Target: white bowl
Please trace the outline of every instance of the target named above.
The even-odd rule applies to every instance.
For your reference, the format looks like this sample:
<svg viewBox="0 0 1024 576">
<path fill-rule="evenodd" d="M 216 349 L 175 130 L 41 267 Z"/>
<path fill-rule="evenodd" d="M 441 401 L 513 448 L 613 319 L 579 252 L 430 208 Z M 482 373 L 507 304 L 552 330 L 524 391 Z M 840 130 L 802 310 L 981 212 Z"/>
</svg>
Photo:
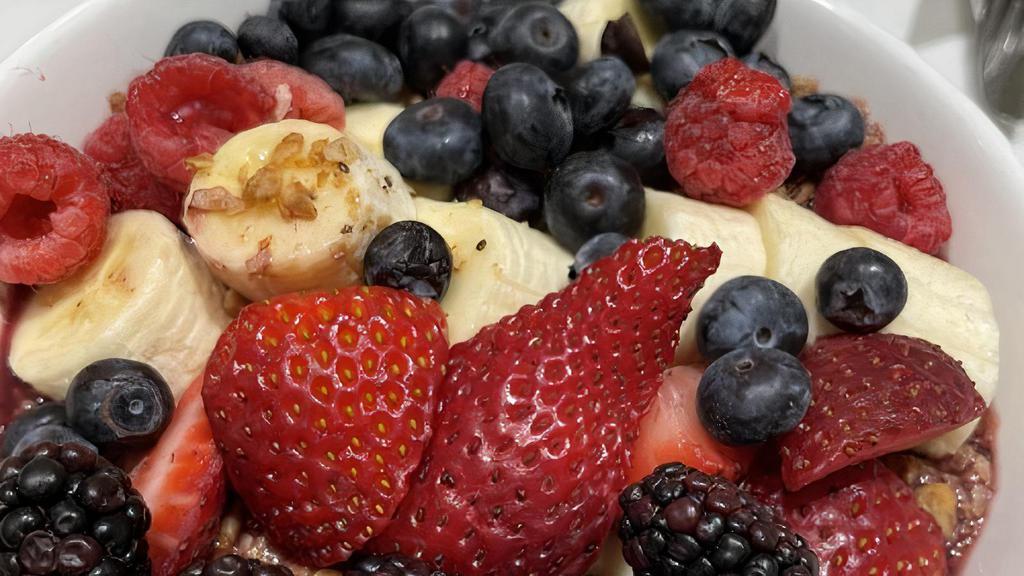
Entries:
<svg viewBox="0 0 1024 576">
<path fill-rule="evenodd" d="M 1002 329 L 1002 374 L 1006 375 L 997 403 L 1003 416 L 999 446 L 999 485 L 1007 488 L 999 493 L 982 540 L 966 573 L 999 576 L 1019 576 L 1019 555 L 1013 553 L 1020 537 L 1020 517 L 1024 515 L 1024 471 L 1024 456 L 1015 450 L 1015 439 L 1024 436 L 1024 419 L 1013 418 L 1013 410 L 1024 409 L 1024 389 L 1013 380 L 1024 371 L 1024 291 L 1016 284 L 1024 280 L 1018 267 L 1024 262 L 1024 174 L 1004 137 L 975 105 L 933 71 L 909 48 L 850 11 L 832 8 L 817 0 L 780 0 L 778 13 L 763 46 L 793 73 L 817 76 L 823 89 L 868 100 L 874 117 L 882 123 L 890 139 L 916 142 L 947 188 L 955 232 L 948 259 L 979 277 L 992 293 Z M 0 65 L 0 125 L 9 125 L 12 132 L 31 131 L 54 134 L 77 146 L 108 115 L 106 97 L 158 60 L 173 31 L 184 22 L 201 18 L 216 19 L 233 28 L 249 14 L 263 13 L 269 0 L 164 0 L 91 0 L 38 34 Z"/>
</svg>

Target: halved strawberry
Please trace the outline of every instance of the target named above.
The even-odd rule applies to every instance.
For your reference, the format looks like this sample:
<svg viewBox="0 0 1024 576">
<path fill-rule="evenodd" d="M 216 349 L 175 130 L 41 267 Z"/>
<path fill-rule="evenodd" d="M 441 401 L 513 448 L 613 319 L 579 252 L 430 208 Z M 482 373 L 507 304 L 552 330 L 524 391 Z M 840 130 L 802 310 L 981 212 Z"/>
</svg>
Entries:
<svg viewBox="0 0 1024 576">
<path fill-rule="evenodd" d="M 146 536 L 154 576 L 174 576 L 209 547 L 217 532 L 226 496 L 226 484 L 223 471 L 223 461 L 214 442 L 201 397 L 202 379 L 191 385 L 180 400 L 170 424 L 156 445 L 130 473 L 134 487 L 141 493 L 152 514 L 152 525 Z"/>
<path fill-rule="evenodd" d="M 264 87 L 269 93 L 274 94 L 277 101 L 275 112 L 276 119 L 297 118 L 330 125 L 340 130 L 345 129 L 345 100 L 329 86 L 324 80 L 300 68 L 273 60 L 259 60 L 239 67 L 242 72 L 248 74 L 252 81 Z"/>
<path fill-rule="evenodd" d="M 911 337 L 878 333 L 866 335 L 841 335 L 820 339 L 802 354 L 801 360 L 811 375 L 813 401 L 801 423 L 779 440 L 783 479 L 788 489 L 797 490 L 842 468 L 910 448 L 978 418 L 986 407 L 984 401 L 959 363 L 933 344 Z"/>
<path fill-rule="evenodd" d="M 386 527 L 407 490 L 409 477 L 419 464 L 424 446 L 432 434 L 436 386 L 441 383 L 448 355 L 444 314 L 435 301 L 418 298 L 406 292 L 380 287 L 344 289 L 336 293 L 291 294 L 247 306 L 222 335 L 207 366 L 203 394 L 214 435 L 222 449 L 231 483 L 274 542 L 304 564 L 319 567 L 341 562 Z"/>
</svg>

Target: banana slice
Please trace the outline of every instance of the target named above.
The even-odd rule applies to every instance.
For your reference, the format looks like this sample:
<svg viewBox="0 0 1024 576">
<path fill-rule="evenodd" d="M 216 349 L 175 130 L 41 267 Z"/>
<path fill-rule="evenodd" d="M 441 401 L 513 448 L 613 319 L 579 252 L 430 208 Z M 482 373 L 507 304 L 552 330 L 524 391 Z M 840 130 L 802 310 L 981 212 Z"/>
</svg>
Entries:
<svg viewBox="0 0 1024 576">
<path fill-rule="evenodd" d="M 557 245 L 552 238 L 487 208 L 478 201 L 462 203 L 440 202 L 425 198 L 416 198 L 417 220 L 430 225 L 444 237 L 453 253 L 453 273 L 449 289 L 441 304 L 448 317 L 449 341 L 453 344 L 469 339 L 483 327 L 519 310 L 522 306 L 536 303 L 549 293 L 559 290 L 568 284 L 568 273 L 573 257 Z"/>
<path fill-rule="evenodd" d="M 621 541 L 614 533 L 607 538 L 602 546 L 597 559 L 594 565 L 587 572 L 588 576 L 633 576 L 634 573 L 632 569 L 625 561 L 623 557 Z"/>
<path fill-rule="evenodd" d="M 222 307 L 224 292 L 185 237 L 164 217 L 152 211 L 130 211 L 111 216 L 106 242 L 97 260 L 68 280 L 38 289 L 14 331 L 9 361 L 13 372 L 47 396 L 62 400 L 74 375 L 83 367 L 99 359 L 118 357 L 145 362 L 157 369 L 168 382 L 177 398 L 201 372 L 218 338 L 230 320 Z"/>
<path fill-rule="evenodd" d="M 596 59 L 601 56 L 600 41 L 608 22 L 617 20 L 627 13 L 631 15 L 649 57 L 662 33 L 658 22 L 650 18 L 637 0 L 564 0 L 559 8 L 576 29 L 580 45 L 580 64 Z"/>
<path fill-rule="evenodd" d="M 299 120 L 287 120 L 244 131 L 226 142 L 212 158 L 194 160 L 198 168 L 185 203 L 184 223 L 201 253 L 218 278 L 251 301 L 293 291 L 342 287 L 361 283 L 362 259 L 368 244 L 380 230 L 395 221 L 411 219 L 414 214 L 410 189 L 391 165 L 330 126 Z"/>
<path fill-rule="evenodd" d="M 653 80 L 650 74 L 645 74 L 637 78 L 637 87 L 631 100 L 631 105 L 637 107 L 650 108 L 664 112 L 666 104 L 663 98 L 657 91 L 653 84 Z"/>
</svg>

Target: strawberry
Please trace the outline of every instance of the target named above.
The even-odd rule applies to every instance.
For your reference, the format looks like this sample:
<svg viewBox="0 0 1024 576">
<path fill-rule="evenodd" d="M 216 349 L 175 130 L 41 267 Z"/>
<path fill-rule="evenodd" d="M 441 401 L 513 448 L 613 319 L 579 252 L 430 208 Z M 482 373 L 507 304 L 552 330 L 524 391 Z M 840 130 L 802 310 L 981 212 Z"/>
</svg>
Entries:
<svg viewBox="0 0 1024 576">
<path fill-rule="evenodd" d="M 933 344 L 918 339 L 892 334 L 840 335 L 821 339 L 803 353 L 802 362 L 811 375 L 813 402 L 798 427 L 779 439 L 782 462 L 782 476 L 787 488 L 797 490 L 844 467 L 910 448 L 978 418 L 986 405 L 959 363 Z"/>
<path fill-rule="evenodd" d="M 172 420 L 158 442 L 130 474 L 134 487 L 141 493 L 152 514 L 152 523 L 146 537 L 155 576 L 174 576 L 208 548 L 217 532 L 226 496 L 226 484 L 223 472 L 223 461 L 214 442 L 201 397 L 202 379 L 191 385 L 180 400 Z"/>
<path fill-rule="evenodd" d="M 747 488 L 759 500 L 776 508 L 792 529 L 799 533 L 819 556 L 821 563 L 821 576 L 853 576 L 911 574 L 926 576 L 945 576 L 947 572 L 944 536 L 934 518 L 918 506 L 911 490 L 898 476 L 877 461 L 869 461 L 845 469 L 813 484 L 796 493 L 788 493 L 783 490 L 777 473 L 757 475 L 747 480 Z"/>
<path fill-rule="evenodd" d="M 448 572 L 465 576 L 502 574 L 579 575 L 587 569 L 616 517 L 616 495 L 626 484 L 630 447 L 638 432 L 640 420 L 661 383 L 661 373 L 673 358 L 678 328 L 690 309 L 690 299 L 716 269 L 721 253 L 717 247 L 698 249 L 680 241 L 653 238 L 645 242 L 629 241 L 614 255 L 590 266 L 574 284 L 481 330 L 475 337 L 454 347 L 439 398 L 434 437 L 409 493 L 384 534 L 370 542 L 370 550 L 428 558 Z"/>
<path fill-rule="evenodd" d="M 274 542 L 306 565 L 321 567 L 343 561 L 386 527 L 408 487 L 408 478 L 417 466 L 432 430 L 436 386 L 441 382 L 448 355 L 443 310 L 434 302 L 389 288 L 361 286 L 332 293 L 290 294 L 247 306 L 222 335 L 207 366 L 203 393 L 214 434 L 223 452 L 232 485 Z"/>
</svg>

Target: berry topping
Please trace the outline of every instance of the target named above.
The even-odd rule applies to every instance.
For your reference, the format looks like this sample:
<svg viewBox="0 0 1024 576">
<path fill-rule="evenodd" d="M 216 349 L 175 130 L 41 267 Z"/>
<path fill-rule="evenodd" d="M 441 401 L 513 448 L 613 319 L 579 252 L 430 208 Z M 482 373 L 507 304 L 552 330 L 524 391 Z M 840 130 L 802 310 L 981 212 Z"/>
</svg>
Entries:
<svg viewBox="0 0 1024 576">
<path fill-rule="evenodd" d="M 792 80 L 787 70 L 769 56 L 762 52 L 752 52 L 741 59 L 748 67 L 769 74 L 778 80 L 782 86 L 788 90 L 792 90 Z"/>
<path fill-rule="evenodd" d="M 255 517 L 267 530 L 273 542 L 307 565 L 324 566 L 344 560 L 387 526 L 406 490 L 432 432 L 436 387 L 441 380 L 448 355 L 444 315 L 438 304 L 387 287 L 360 287 L 333 293 L 291 294 L 247 306 L 222 335 L 207 366 L 203 395 L 215 438 L 222 449 L 230 481 Z"/>
<path fill-rule="evenodd" d="M 452 98 L 432 98 L 409 106 L 391 121 L 383 136 L 384 157 L 395 166 L 404 177 L 431 183 L 450 185 L 467 178 L 473 174 L 483 161 L 483 151 L 482 122 L 479 114 L 466 102 Z"/>
<path fill-rule="evenodd" d="M 855 105 L 848 100 L 840 96 L 828 94 L 813 94 L 795 100 L 788 119 L 789 133 L 796 161 L 794 170 L 806 174 L 817 174 L 832 166 L 847 152 L 862 145 L 865 137 L 865 125 L 863 117 Z"/>
<path fill-rule="evenodd" d="M 483 329 L 471 339 L 453 347 L 446 379 L 441 388 L 435 433 L 413 485 L 385 533 L 370 543 L 371 549 L 433 559 L 447 572 L 474 575 L 505 573 L 510 565 L 522 574 L 584 574 L 617 515 L 608 505 L 625 483 L 631 445 L 641 416 L 658 390 L 662 372 L 673 357 L 679 327 L 689 308 L 690 298 L 716 268 L 721 252 L 716 248 L 696 249 L 685 243 L 653 238 L 643 243 L 631 240 L 613 256 L 590 266 L 574 284 Z"/>
<path fill-rule="evenodd" d="M 285 22 L 268 16 L 257 15 L 248 17 L 239 27 L 237 42 L 242 55 L 248 59 L 254 59 L 266 58 L 290 64 L 296 64 L 298 60 L 298 41 L 295 35 Z"/>
<path fill-rule="evenodd" d="M 788 490 L 797 490 L 840 469 L 884 455 L 908 449 L 979 418 L 986 405 L 959 363 L 936 346 L 919 339 L 889 334 L 871 334 L 862 336 L 842 335 L 820 339 L 800 357 L 811 376 L 814 402 L 798 427 L 779 440 L 782 459 L 782 477 Z"/>
<path fill-rule="evenodd" d="M 72 428 L 65 424 L 46 424 L 30 430 L 18 440 L 9 454 L 16 455 L 20 454 L 32 446 L 44 442 L 58 445 L 73 444 L 81 445 L 98 452 L 97 447 Z"/>
<path fill-rule="evenodd" d="M 603 135 L 603 148 L 632 165 L 638 170 L 643 171 L 665 163 L 664 139 L 665 123 L 662 113 L 650 108 L 634 108 L 625 112 L 615 125 Z"/>
<path fill-rule="evenodd" d="M 576 280 L 586 268 L 599 260 L 612 255 L 624 244 L 629 240 L 628 236 L 615 232 L 606 232 L 594 236 L 583 244 L 576 252 L 574 261 L 569 270 L 569 280 Z"/>
<path fill-rule="evenodd" d="M 724 38 L 712 32 L 687 30 L 682 30 L 664 36 L 656 46 L 651 64 L 651 72 L 655 87 L 664 98 L 670 101 L 677 96 L 681 89 L 686 88 L 706 65 L 734 55 L 732 48 Z"/>
<path fill-rule="evenodd" d="M 781 283 L 767 278 L 755 276 L 741 276 L 730 280 L 717 289 L 708 300 L 698 316 L 697 335 L 697 346 L 706 360 L 712 361 L 729 352 L 746 347 L 775 348 L 793 355 L 799 354 L 806 342 L 808 335 L 808 319 L 802 303 L 798 296 Z"/>
<path fill-rule="evenodd" d="M 165 57 L 184 55 L 195 53 L 207 54 L 221 58 L 229 62 L 236 62 L 239 58 L 239 46 L 233 33 L 222 25 L 214 21 L 205 20 L 190 22 L 184 25 L 175 32 L 165 50 Z"/>
<path fill-rule="evenodd" d="M 393 38 L 402 22 L 409 14 L 412 9 L 412 4 L 402 0 L 345 0 L 333 2 L 333 18 L 332 29 L 338 32 L 342 32 L 387 45 L 391 45 Z"/>
<path fill-rule="evenodd" d="M 439 82 L 466 54 L 468 35 L 465 25 L 454 13 L 439 6 L 425 5 L 415 10 L 401 25 L 398 38 L 398 54 L 402 64 L 407 84 L 412 88 L 424 93 L 434 90 Z"/>
<path fill-rule="evenodd" d="M 748 205 L 780 185 L 789 174 L 794 162 L 786 122 L 791 103 L 789 92 L 770 75 L 747 68 L 739 60 L 728 58 L 706 66 L 688 87 L 670 104 L 666 126 L 665 143 L 666 155 L 670 171 L 688 196 L 709 202 L 737 206 Z"/>
<path fill-rule="evenodd" d="M 803 539 L 767 506 L 760 504 L 752 496 L 724 478 L 709 475 L 679 463 L 662 464 L 641 481 L 626 488 L 618 498 L 623 514 L 617 531 L 623 543 L 623 556 L 636 576 L 656 576 L 678 574 L 714 576 L 720 574 L 817 576 L 819 567 L 818 558 Z"/>
<path fill-rule="evenodd" d="M 820 313 L 834 325 L 844 331 L 859 333 L 877 332 L 890 323 L 902 312 L 908 297 L 908 287 L 906 277 L 897 263 L 881 252 L 867 248 L 852 248 L 834 254 L 824 262 L 815 279 L 817 307 Z"/>
<path fill-rule="evenodd" d="M 576 65 L 579 55 L 579 40 L 574 26 L 556 7 L 538 2 L 529 2 L 514 6 L 503 15 L 489 34 L 488 41 L 493 57 L 502 63 L 524 62 L 535 66 L 550 74 L 568 71 Z"/>
<path fill-rule="evenodd" d="M 626 12 L 622 17 L 617 20 L 608 22 L 601 36 L 600 46 L 602 55 L 615 56 L 623 60 L 633 72 L 640 74 L 650 71 L 650 62 L 647 56 L 646 50 L 635 23 L 630 13 Z"/>
<path fill-rule="evenodd" d="M 285 566 L 281 565 L 265 563 L 255 559 L 246 559 L 234 554 L 228 554 L 209 561 L 205 560 L 196 560 L 179 573 L 178 576 L 293 576 L 292 570 Z"/>
<path fill-rule="evenodd" d="M 776 6 L 776 0 L 640 0 L 641 5 L 655 18 L 664 22 L 669 30 L 711 30 L 724 36 L 736 50 L 739 55 L 746 55 L 763 35 L 774 17 Z"/>
<path fill-rule="evenodd" d="M 276 118 L 301 119 L 329 125 L 340 130 L 345 129 L 345 102 L 330 86 L 321 79 L 297 67 L 271 60 L 261 60 L 244 65 L 240 70 L 247 74 L 253 82 L 263 87 L 266 91 L 274 94 L 277 102 Z"/>
<path fill-rule="evenodd" d="M 837 164 L 827 171 L 816 192 L 814 204 L 814 211 L 833 223 L 863 226 L 930 254 L 936 253 L 952 234 L 952 225 L 943 188 L 930 166 L 923 160 L 917 147 L 909 142 L 901 142 L 889 145 L 880 145 L 851 151 L 842 157 Z"/>
<path fill-rule="evenodd" d="M 306 48 L 300 58 L 302 68 L 326 81 L 348 103 L 360 101 L 390 101 L 397 98 L 403 87 L 403 77 L 402 66 L 397 56 L 375 42 L 347 34 L 334 34 L 315 41 Z"/>
<path fill-rule="evenodd" d="M 38 428 L 51 425 L 61 426 L 66 425 L 65 409 L 63 404 L 58 402 L 46 402 L 21 414 L 15 418 L 4 428 L 2 440 L 0 444 L 0 459 L 5 458 L 14 454 L 16 445 L 29 433 Z"/>
<path fill-rule="evenodd" d="M 452 267 L 452 253 L 443 237 L 428 225 L 414 221 L 401 221 L 389 225 L 376 235 L 368 246 L 364 259 L 364 275 L 366 284 L 405 290 L 420 297 L 441 300 L 446 292 L 451 279 Z"/>
<path fill-rule="evenodd" d="M 27 284 L 51 284 L 67 278 L 96 257 L 104 243 L 109 205 L 107 189 L 94 162 L 71 147 L 48 136 L 31 134 L 21 134 L 0 139 L 0 282 Z"/>
<path fill-rule="evenodd" d="M 342 576 L 445 576 L 443 572 L 432 570 L 424 561 L 403 556 L 399 554 L 389 554 L 379 556 L 369 555 L 347 562 L 343 567 Z"/>
<path fill-rule="evenodd" d="M 456 65 L 454 69 L 443 78 L 437 88 L 436 95 L 442 98 L 456 98 L 464 101 L 474 108 L 478 113 L 482 111 L 483 94 L 490 79 L 495 71 L 489 67 L 480 63 L 464 60 Z"/>
<path fill-rule="evenodd" d="M 331 6 L 334 3 L 330 0 L 285 0 L 279 6 L 279 16 L 298 34 L 306 38 L 318 36 L 324 32 L 329 26 L 332 13 Z"/>
<path fill-rule="evenodd" d="M 590 136 L 613 126 L 628 108 L 636 87 L 636 82 L 632 72 L 623 61 L 615 57 L 602 57 L 583 65 L 571 74 L 566 84 L 566 91 L 572 111 L 574 128 L 577 135 Z"/>
<path fill-rule="evenodd" d="M 540 213 L 543 190 L 543 177 L 536 173 L 512 167 L 495 160 L 468 179 L 457 184 L 454 189 L 455 198 L 461 201 L 479 199 L 485 207 L 500 213 L 515 221 L 531 221 Z"/>
</svg>

